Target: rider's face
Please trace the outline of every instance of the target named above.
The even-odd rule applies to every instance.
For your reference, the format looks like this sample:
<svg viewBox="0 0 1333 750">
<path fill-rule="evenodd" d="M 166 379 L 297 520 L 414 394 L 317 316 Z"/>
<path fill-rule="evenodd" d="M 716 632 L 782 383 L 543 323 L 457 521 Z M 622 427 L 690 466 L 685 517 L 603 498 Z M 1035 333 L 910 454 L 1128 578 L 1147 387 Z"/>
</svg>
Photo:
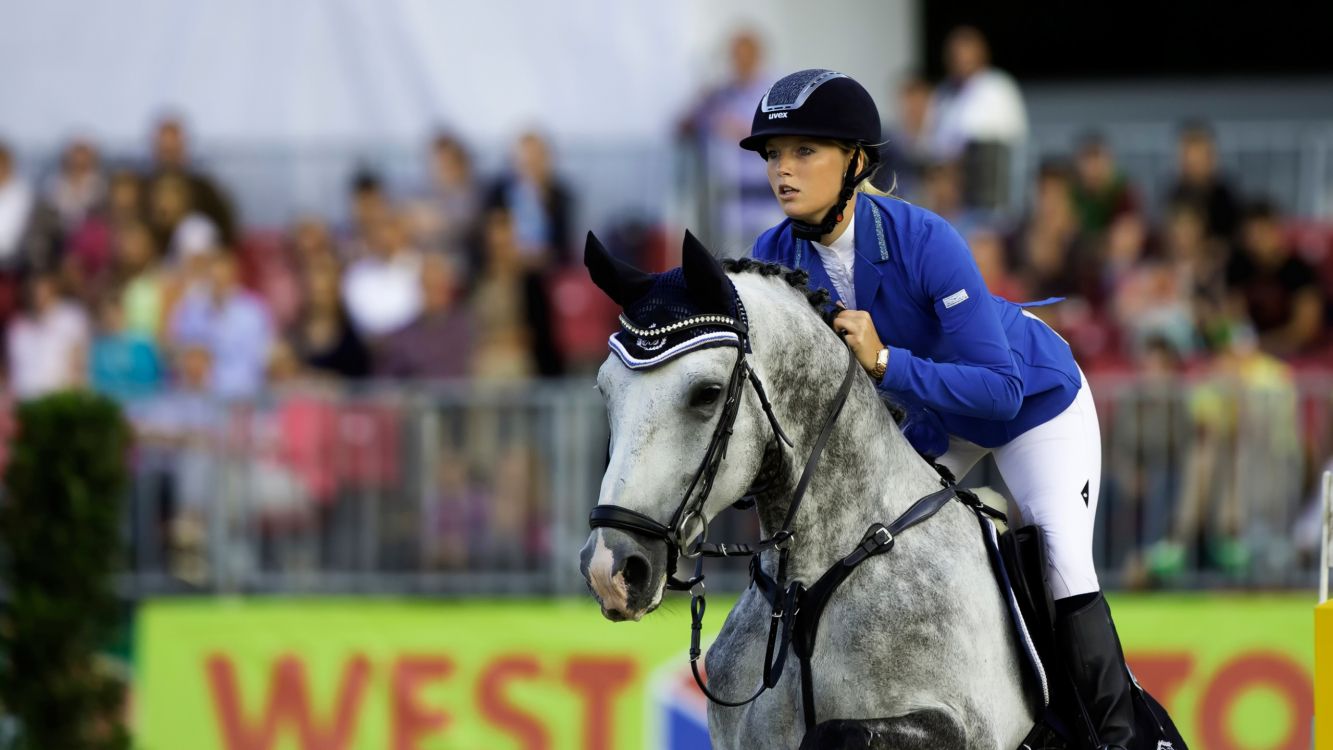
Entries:
<svg viewBox="0 0 1333 750">
<path fill-rule="evenodd" d="M 836 201 L 842 188 L 844 174 L 850 162 L 850 153 L 832 141 L 798 136 L 778 136 L 769 140 L 765 146 L 768 180 L 778 202 L 787 216 L 810 223 L 819 223 Z"/>
</svg>

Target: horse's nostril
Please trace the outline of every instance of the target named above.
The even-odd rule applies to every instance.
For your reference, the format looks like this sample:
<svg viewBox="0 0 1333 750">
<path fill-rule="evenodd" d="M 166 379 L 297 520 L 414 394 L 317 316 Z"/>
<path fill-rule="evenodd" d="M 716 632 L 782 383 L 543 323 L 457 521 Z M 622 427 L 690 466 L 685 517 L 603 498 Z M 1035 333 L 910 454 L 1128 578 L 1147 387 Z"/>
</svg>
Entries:
<svg viewBox="0 0 1333 750">
<path fill-rule="evenodd" d="M 650 572 L 650 567 L 646 558 L 639 554 L 632 554 L 627 557 L 624 563 L 623 572 L 625 582 L 628 590 L 641 590 L 647 586 Z"/>
</svg>

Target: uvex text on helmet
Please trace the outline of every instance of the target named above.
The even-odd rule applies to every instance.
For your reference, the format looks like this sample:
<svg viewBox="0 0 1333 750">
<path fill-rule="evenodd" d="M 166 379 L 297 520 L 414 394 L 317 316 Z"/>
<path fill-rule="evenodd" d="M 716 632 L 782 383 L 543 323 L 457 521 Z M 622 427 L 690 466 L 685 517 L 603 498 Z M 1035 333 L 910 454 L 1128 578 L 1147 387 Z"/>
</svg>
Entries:
<svg viewBox="0 0 1333 750">
<path fill-rule="evenodd" d="M 842 73 L 823 69 L 809 69 L 790 74 L 773 84 L 759 103 L 752 122 L 751 134 L 739 142 L 742 148 L 764 154 L 767 139 L 782 135 L 806 136 L 853 142 L 863 145 L 877 144 L 881 139 L 881 126 L 877 109 L 872 97 L 859 83 Z M 868 147 L 865 152 L 871 161 L 878 160 L 878 149 Z"/>
</svg>

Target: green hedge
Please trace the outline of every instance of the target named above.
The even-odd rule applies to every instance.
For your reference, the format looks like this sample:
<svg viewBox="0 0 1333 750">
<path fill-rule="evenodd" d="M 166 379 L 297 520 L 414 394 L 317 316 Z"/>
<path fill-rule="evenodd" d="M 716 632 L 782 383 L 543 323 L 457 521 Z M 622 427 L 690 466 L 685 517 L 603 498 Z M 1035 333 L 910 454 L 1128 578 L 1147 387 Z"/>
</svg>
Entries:
<svg viewBox="0 0 1333 750">
<path fill-rule="evenodd" d="M 86 392 L 58 394 L 22 404 L 17 409 L 18 431 L 4 477 L 4 494 L 0 501 L 0 579 L 9 595 L 0 630 L 0 703 L 19 721 L 21 749 L 97 750 L 128 747 L 128 737 L 122 723 L 123 685 L 100 666 L 96 654 L 115 627 L 119 610 L 111 576 L 123 560 L 121 528 L 130 432 L 116 403 Z"/>
</svg>

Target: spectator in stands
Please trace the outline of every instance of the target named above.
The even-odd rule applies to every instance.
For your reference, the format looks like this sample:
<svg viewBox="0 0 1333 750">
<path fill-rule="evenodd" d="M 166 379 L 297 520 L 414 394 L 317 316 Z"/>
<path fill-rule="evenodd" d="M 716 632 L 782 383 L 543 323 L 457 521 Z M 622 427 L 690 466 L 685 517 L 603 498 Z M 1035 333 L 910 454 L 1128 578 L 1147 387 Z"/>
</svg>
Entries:
<svg viewBox="0 0 1333 750">
<path fill-rule="evenodd" d="M 1060 296 L 1087 296 L 1089 284 L 1098 285 L 1101 279 L 1087 277 L 1089 264 L 1082 261 L 1089 255 L 1081 240 L 1076 210 L 1072 198 L 1070 169 L 1062 162 L 1048 161 L 1040 166 L 1032 211 L 1017 235 L 1018 274 L 1031 293 L 1038 298 Z"/>
<path fill-rule="evenodd" d="M 1117 217 L 1101 232 L 1081 235 L 1100 261 L 1100 285 L 1089 291 L 1092 295 L 1091 301 L 1099 309 L 1106 307 L 1114 298 L 1125 279 L 1147 264 L 1166 266 L 1149 237 L 1149 228 L 1143 217 L 1136 213 L 1126 213 Z"/>
<path fill-rule="evenodd" d="M 102 295 L 114 291 L 107 288 L 115 285 L 118 267 L 116 234 L 121 227 L 128 225 L 141 225 L 144 220 L 144 206 L 141 181 L 137 174 L 128 170 L 121 170 L 112 174 L 105 185 L 103 199 L 95 203 L 81 221 L 67 233 L 62 269 L 66 282 L 77 297 L 86 300 L 93 309 Z"/>
<path fill-rule="evenodd" d="M 682 119 L 678 128 L 679 137 L 690 147 L 706 184 L 701 196 L 705 215 L 715 217 L 711 231 L 719 234 L 719 245 L 748 243 L 753 237 L 782 218 L 775 207 L 763 162 L 752 154 L 736 149 L 736 143 L 748 135 L 755 110 L 772 82 L 763 70 L 764 49 L 761 38 L 750 30 L 737 30 L 729 41 L 730 74 L 725 81 L 704 91 Z"/>
<path fill-rule="evenodd" d="M 0 141 L 0 268 L 13 271 L 24 266 L 23 257 L 25 240 L 36 205 L 36 198 L 29 184 L 18 174 L 12 152 L 6 144 Z"/>
<path fill-rule="evenodd" d="M 59 171 L 51 175 L 45 186 L 46 199 L 59 216 L 62 228 L 67 234 L 72 232 L 106 199 L 107 185 L 96 149 L 90 142 L 83 140 L 74 140 L 67 146 L 62 156 Z"/>
<path fill-rule="evenodd" d="M 1207 236 L 1206 218 L 1201 207 L 1191 201 L 1171 205 L 1167 210 L 1162 236 L 1162 257 L 1172 268 L 1189 297 L 1199 342 L 1210 345 L 1224 338 L 1229 325 L 1226 306 L 1225 257 Z"/>
<path fill-rule="evenodd" d="M 487 209 L 504 208 L 512 218 L 517 245 L 523 264 L 535 268 L 569 265 L 573 257 L 570 246 L 573 214 L 573 196 L 568 187 L 553 171 L 549 144 L 540 134 L 530 132 L 521 136 L 516 145 L 510 173 L 500 179 L 492 188 L 485 203 Z"/>
<path fill-rule="evenodd" d="M 371 235 L 375 227 L 379 226 L 392 212 L 390 201 L 379 175 L 369 169 L 361 169 L 353 177 L 350 184 L 350 197 L 351 201 L 350 222 L 340 233 L 341 254 L 344 260 L 356 260 L 370 253 Z"/>
<path fill-rule="evenodd" d="M 1093 132 L 1081 137 L 1076 150 L 1074 181 L 1072 187 L 1074 204 L 1078 214 L 1081 231 L 1087 234 L 1095 234 L 1106 230 L 1115 219 L 1138 210 L 1138 200 L 1124 175 L 1120 173 L 1109 145 L 1102 134 Z"/>
<path fill-rule="evenodd" d="M 873 184 L 881 190 L 913 200 L 918 198 L 924 173 L 932 161 L 927 127 L 930 113 L 932 87 L 921 75 L 913 73 L 906 76 L 900 81 L 897 91 L 897 122 L 885 127 L 885 139 L 881 149 L 881 167 L 873 178 Z"/>
<path fill-rule="evenodd" d="M 352 263 L 345 273 L 342 282 L 343 300 L 355 328 L 374 346 L 375 340 L 401 329 L 417 317 L 422 308 L 420 276 L 422 256 L 410 243 L 404 223 L 398 215 L 386 214 L 368 228 L 368 254 Z"/>
<path fill-rule="evenodd" d="M 941 161 L 926 165 L 922 174 L 922 181 L 919 188 L 919 202 L 921 206 L 941 216 L 965 236 L 974 229 L 984 226 L 989 223 L 983 212 L 969 208 L 964 201 L 965 190 L 962 171 L 957 162 Z"/>
<path fill-rule="evenodd" d="M 208 284 L 188 290 L 172 314 L 169 328 L 171 341 L 178 348 L 201 346 L 209 350 L 213 363 L 210 378 L 212 393 L 224 399 L 247 399 L 259 395 L 263 389 L 273 336 L 268 311 L 257 297 L 239 284 L 237 259 L 228 253 L 216 253 L 210 256 Z"/>
<path fill-rule="evenodd" d="M 979 227 L 966 234 L 967 243 L 986 284 L 986 288 L 993 294 L 1014 302 L 1029 301 L 1030 295 L 1022 282 L 1011 270 L 1009 266 L 1003 236 L 993 228 Z"/>
<path fill-rule="evenodd" d="M 1250 568 L 1258 554 L 1261 561 L 1276 545 L 1287 546 L 1285 520 L 1277 517 L 1300 494 L 1302 450 L 1297 415 L 1297 399 L 1290 367 L 1259 350 L 1253 332 L 1243 325 L 1234 327 L 1211 362 L 1206 379 L 1191 391 L 1188 402 L 1192 436 L 1185 465 L 1181 494 L 1168 538 L 1148 551 L 1149 568 L 1160 578 L 1169 578 L 1180 570 L 1193 541 L 1203 536 L 1202 564 L 1237 576 Z"/>
<path fill-rule="evenodd" d="M 126 222 L 140 222 L 147 220 L 147 203 L 145 193 L 145 185 L 133 171 L 121 169 L 113 172 L 109 180 L 104 221 L 114 225 Z"/>
<path fill-rule="evenodd" d="M 1111 315 L 1123 333 L 1130 352 L 1138 361 L 1161 352 L 1150 349 L 1150 345 L 1168 347 L 1175 357 L 1188 357 L 1197 349 L 1197 338 L 1192 279 L 1187 271 L 1168 257 L 1145 254 L 1146 228 L 1138 214 L 1128 213 L 1116 219 L 1107 233 L 1106 285 L 1110 296 Z"/>
<path fill-rule="evenodd" d="M 1167 204 L 1192 203 L 1200 207 L 1206 217 L 1209 236 L 1227 243 L 1233 240 L 1240 218 L 1240 201 L 1236 192 L 1218 169 L 1215 138 L 1210 127 L 1200 121 L 1185 124 L 1179 133 L 1177 155 L 1178 175 L 1167 196 Z"/>
<path fill-rule="evenodd" d="M 310 372 L 305 366 L 295 349 L 287 340 L 279 338 L 275 341 L 270 353 L 267 372 L 267 380 L 270 392 L 275 393 L 290 390 L 300 391 L 315 383 L 309 379 Z"/>
<path fill-rule="evenodd" d="M 963 26 L 952 30 L 946 40 L 946 66 L 949 76 L 936 90 L 931 109 L 930 140 L 935 159 L 961 161 L 968 193 L 965 201 L 970 207 L 995 210 L 1007 204 L 1010 160 L 1026 139 L 1028 132 L 1027 114 L 1019 89 L 1009 75 L 991 66 L 989 46 L 983 34 L 975 27 Z"/>
<path fill-rule="evenodd" d="M 487 213 L 483 230 L 485 264 L 474 287 L 471 303 L 471 317 L 474 322 L 475 355 L 473 359 L 473 375 L 489 381 L 522 379 L 533 375 L 554 376 L 563 373 L 563 363 L 551 330 L 550 306 L 541 274 L 525 263 L 511 216 L 507 211 L 495 209 Z"/>
<path fill-rule="evenodd" d="M 335 266 L 339 265 L 339 256 L 333 235 L 328 225 L 320 218 L 307 215 L 296 222 L 291 233 L 291 255 L 298 268 L 305 268 L 329 262 Z"/>
<path fill-rule="evenodd" d="M 217 368 L 210 348 L 205 343 L 184 343 L 174 354 L 173 381 L 162 395 L 132 405 L 130 410 L 139 449 L 139 476 L 160 482 L 166 497 L 167 545 L 170 549 L 169 568 L 178 577 L 195 584 L 203 583 L 208 573 L 209 549 L 208 518 L 211 504 L 221 500 L 222 472 L 221 459 L 225 445 L 227 409 L 213 394 L 213 379 Z"/>
<path fill-rule="evenodd" d="M 214 258 L 224 251 L 220 248 L 197 244 L 189 247 L 188 252 L 174 264 L 168 264 L 164 262 L 159 264 L 164 280 L 161 297 L 162 321 L 162 330 L 166 344 L 171 344 L 170 325 L 178 309 L 185 299 L 194 295 L 208 296 L 212 287 Z"/>
<path fill-rule="evenodd" d="M 332 258 L 319 258 L 306 263 L 303 268 L 303 305 L 287 337 L 294 355 L 303 367 L 317 374 L 347 378 L 360 378 L 369 374 L 371 365 L 369 352 L 353 324 L 342 299 L 338 267 Z"/>
<path fill-rule="evenodd" d="M 171 264 L 179 263 L 186 256 L 220 246 L 224 237 L 212 219 L 196 209 L 190 182 L 179 173 L 164 173 L 149 182 L 149 203 L 150 217 L 158 246 L 166 249 L 166 258 Z"/>
<path fill-rule="evenodd" d="M 1134 544 L 1134 551 L 1125 562 L 1129 564 L 1126 586 L 1143 585 L 1143 562 L 1138 553 L 1146 546 L 1160 542 L 1168 537 L 1175 500 L 1179 494 L 1191 423 L 1181 395 L 1185 368 L 1181 356 L 1165 338 L 1148 338 L 1142 345 L 1141 356 L 1137 363 L 1138 386 L 1109 401 L 1101 422 L 1108 426 L 1104 497 L 1108 514 L 1108 531 L 1122 530 L 1134 536 L 1117 541 Z"/>
<path fill-rule="evenodd" d="M 82 307 L 63 298 L 57 275 L 39 272 L 30 276 L 25 285 L 26 304 L 23 312 L 10 321 L 7 331 L 7 351 L 9 370 L 9 385 L 17 398 L 28 399 L 84 384 L 90 332 L 87 317 Z"/>
<path fill-rule="evenodd" d="M 161 340 L 167 303 L 168 279 L 160 266 L 152 232 L 142 221 L 127 221 L 117 226 L 114 237 L 114 248 L 120 292 L 121 309 L 126 331 L 157 341 Z"/>
<path fill-rule="evenodd" d="M 228 196 L 212 177 L 196 169 L 191 162 L 187 134 L 183 121 L 177 117 L 169 116 L 159 120 L 154 131 L 152 148 L 153 164 L 147 176 L 148 183 L 156 183 L 162 176 L 173 175 L 184 179 L 194 208 L 209 219 L 220 235 L 220 241 L 227 246 L 234 246 L 238 238 L 234 209 Z"/>
<path fill-rule="evenodd" d="M 1280 215 L 1273 203 L 1259 199 L 1245 208 L 1240 229 L 1240 251 L 1233 255 L 1225 271 L 1233 311 L 1252 322 L 1263 350 L 1276 356 L 1285 357 L 1307 352 L 1320 341 L 1323 331 L 1325 301 L 1319 286 L 1316 270 L 1299 257 L 1283 235 Z"/>
<path fill-rule="evenodd" d="M 430 164 L 430 182 L 423 194 L 413 204 L 409 211 L 413 238 L 418 247 L 429 253 L 440 253 L 455 259 L 463 260 L 475 232 L 480 208 L 480 193 L 473 174 L 471 158 L 462 142 L 449 134 L 439 134 L 432 142 Z"/>
<path fill-rule="evenodd" d="M 156 394 L 163 385 L 164 371 L 154 339 L 127 327 L 121 299 L 115 294 L 105 296 L 99 305 L 99 331 L 92 342 L 89 360 L 89 382 L 94 390 L 125 402 Z"/>
<path fill-rule="evenodd" d="M 423 263 L 421 281 L 424 306 L 421 313 L 412 323 L 385 338 L 376 357 L 376 374 L 392 378 L 440 380 L 464 378 L 467 374 L 471 363 L 472 321 L 465 308 L 457 304 L 459 286 L 457 272 L 451 259 L 440 256 L 428 256 Z"/>
</svg>

